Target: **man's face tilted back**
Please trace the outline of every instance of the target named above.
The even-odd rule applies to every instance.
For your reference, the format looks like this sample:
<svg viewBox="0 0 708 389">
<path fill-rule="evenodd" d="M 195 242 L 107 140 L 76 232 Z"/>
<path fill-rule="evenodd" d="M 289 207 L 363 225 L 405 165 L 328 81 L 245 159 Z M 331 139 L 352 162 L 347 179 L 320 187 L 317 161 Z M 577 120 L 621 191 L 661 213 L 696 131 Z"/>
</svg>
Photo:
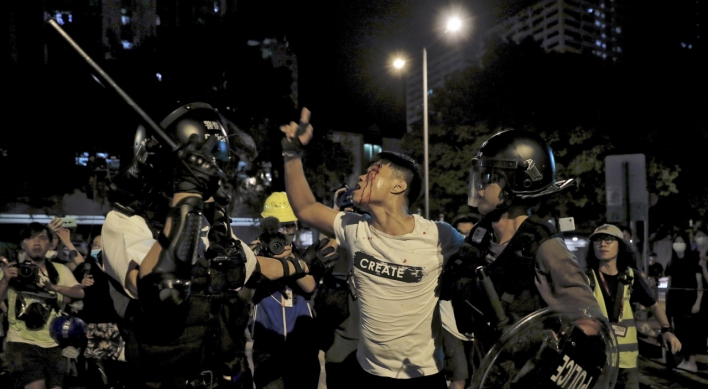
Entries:
<svg viewBox="0 0 708 389">
<path fill-rule="evenodd" d="M 34 261 L 38 262 L 44 259 L 47 252 L 49 248 L 50 242 L 50 238 L 47 233 L 46 230 L 42 230 L 41 232 L 23 240 L 21 243 L 21 248 L 25 251 L 27 256 Z"/>
</svg>

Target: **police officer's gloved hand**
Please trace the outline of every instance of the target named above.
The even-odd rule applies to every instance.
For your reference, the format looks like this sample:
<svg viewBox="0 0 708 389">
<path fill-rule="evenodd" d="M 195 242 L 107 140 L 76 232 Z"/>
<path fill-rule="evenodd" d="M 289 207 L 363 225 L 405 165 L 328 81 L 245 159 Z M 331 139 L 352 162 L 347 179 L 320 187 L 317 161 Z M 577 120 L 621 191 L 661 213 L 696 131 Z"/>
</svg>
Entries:
<svg viewBox="0 0 708 389">
<path fill-rule="evenodd" d="M 210 198 L 217 192 L 220 187 L 220 181 L 225 175 L 217 165 L 214 157 L 211 152 L 218 140 L 215 136 L 210 136 L 204 141 L 200 142 L 199 137 L 195 134 L 191 134 L 189 141 L 176 152 L 176 164 L 174 174 L 173 189 L 175 193 L 191 193 L 200 194 L 204 200 Z"/>
<path fill-rule="evenodd" d="M 303 255 L 303 259 L 309 269 L 309 274 L 319 280 L 327 270 L 334 266 L 335 261 L 339 259 L 339 255 L 333 246 L 324 247 L 329 241 L 329 239 L 324 238 L 308 247 L 306 251 Z"/>
</svg>

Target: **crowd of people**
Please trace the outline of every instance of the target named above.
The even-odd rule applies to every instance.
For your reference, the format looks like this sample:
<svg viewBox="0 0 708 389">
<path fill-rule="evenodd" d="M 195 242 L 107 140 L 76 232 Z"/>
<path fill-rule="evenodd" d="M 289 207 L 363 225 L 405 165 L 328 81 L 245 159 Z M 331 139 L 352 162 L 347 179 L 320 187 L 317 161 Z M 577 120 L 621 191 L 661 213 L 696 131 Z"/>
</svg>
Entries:
<svg viewBox="0 0 708 389">
<path fill-rule="evenodd" d="M 177 148 L 163 146 L 157 134 L 148 135 L 141 128 L 133 163 L 112 182 L 111 208 L 100 232 L 79 246 L 57 216 L 49 224 L 30 223 L 19 233 L 16 249 L 4 251 L 0 271 L 0 334 L 3 338 L 1 386 L 30 389 L 71 387 L 102 388 L 318 388 L 321 373 L 318 354 L 324 352 L 326 388 L 458 388 L 555 383 L 559 386 L 638 388 L 638 338 L 648 331 L 636 326 L 634 314 L 639 305 L 650 310 L 660 339 L 680 370 L 697 371 L 696 354 L 706 353 L 706 303 L 702 291 L 708 280 L 708 237 L 696 222 L 690 231 L 672 233 L 672 257 L 665 269 L 651 257 L 647 273 L 640 270 L 635 247 L 621 226 L 599 223 L 592 236 L 584 270 L 554 225 L 534 215 L 540 203 L 572 186 L 574 180 L 556 180 L 553 151 L 542 137 L 527 131 L 507 130 L 490 137 L 471 158 L 468 204 L 474 213 L 458 215 L 451 224 L 428 220 L 408 210 L 422 193 L 422 174 L 416 161 L 404 154 L 385 150 L 372 159 L 355 187 L 341 186 L 325 204 L 314 197 L 301 162 L 315 131 L 306 108 L 299 119 L 281 127 L 285 191 L 273 192 L 262 205 L 261 233 L 255 241 L 243 242 L 233 233 L 227 209 L 231 199 L 223 188 L 224 164 L 256 150 L 236 150 L 253 144 L 241 141 L 237 147 L 222 116 L 207 103 L 189 103 L 170 108 L 159 124 Z M 298 247 L 295 237 L 304 223 L 320 235 L 307 247 Z M 659 279 L 668 275 L 671 281 L 664 310 L 655 291 Z M 251 370 L 245 344 L 252 340 Z M 482 375 L 476 369 L 489 362 Z"/>
</svg>

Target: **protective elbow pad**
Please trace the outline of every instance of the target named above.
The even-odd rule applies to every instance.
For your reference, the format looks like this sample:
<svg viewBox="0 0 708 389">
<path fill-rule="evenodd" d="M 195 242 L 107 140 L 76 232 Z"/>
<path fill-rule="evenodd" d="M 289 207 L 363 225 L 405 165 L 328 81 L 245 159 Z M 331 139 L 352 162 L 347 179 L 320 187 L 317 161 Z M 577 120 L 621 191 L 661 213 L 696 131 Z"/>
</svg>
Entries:
<svg viewBox="0 0 708 389">
<path fill-rule="evenodd" d="M 191 285 L 191 270 L 197 259 L 202 221 L 203 202 L 200 197 L 191 196 L 181 200 L 171 211 L 172 222 L 168 238 L 162 231 L 157 239 L 162 248 L 157 264 L 152 272 L 141 279 L 138 284 L 140 301 L 148 304 L 155 303 L 173 305 L 179 305 L 189 296 Z"/>
</svg>

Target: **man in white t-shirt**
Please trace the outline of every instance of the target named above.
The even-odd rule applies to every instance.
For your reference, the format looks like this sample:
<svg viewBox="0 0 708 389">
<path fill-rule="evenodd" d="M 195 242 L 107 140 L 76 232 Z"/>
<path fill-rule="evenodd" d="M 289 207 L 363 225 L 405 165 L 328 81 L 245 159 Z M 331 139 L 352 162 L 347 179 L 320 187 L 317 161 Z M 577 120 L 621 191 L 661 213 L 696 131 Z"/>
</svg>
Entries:
<svg viewBox="0 0 708 389">
<path fill-rule="evenodd" d="M 442 372 L 443 362 L 442 341 L 437 288 L 440 274 L 446 260 L 460 248 L 464 238 L 447 223 L 435 222 L 408 213 L 409 204 L 420 196 L 421 188 L 421 174 L 418 165 L 409 157 L 398 153 L 384 152 L 374 159 L 353 192 L 354 205 L 369 215 L 336 211 L 316 201 L 304 175 L 301 158 L 303 147 L 311 140 L 313 128 L 309 123 L 310 111 L 303 109 L 299 124 L 293 122 L 280 128 L 287 136 L 282 142 L 285 161 L 285 182 L 290 204 L 300 220 L 326 234 L 335 236 L 338 244 L 346 248 L 353 260 L 355 285 L 359 296 L 361 336 L 357 353 L 357 359 L 362 370 L 353 376 L 359 387 L 446 388 L 446 382 Z"/>
</svg>

